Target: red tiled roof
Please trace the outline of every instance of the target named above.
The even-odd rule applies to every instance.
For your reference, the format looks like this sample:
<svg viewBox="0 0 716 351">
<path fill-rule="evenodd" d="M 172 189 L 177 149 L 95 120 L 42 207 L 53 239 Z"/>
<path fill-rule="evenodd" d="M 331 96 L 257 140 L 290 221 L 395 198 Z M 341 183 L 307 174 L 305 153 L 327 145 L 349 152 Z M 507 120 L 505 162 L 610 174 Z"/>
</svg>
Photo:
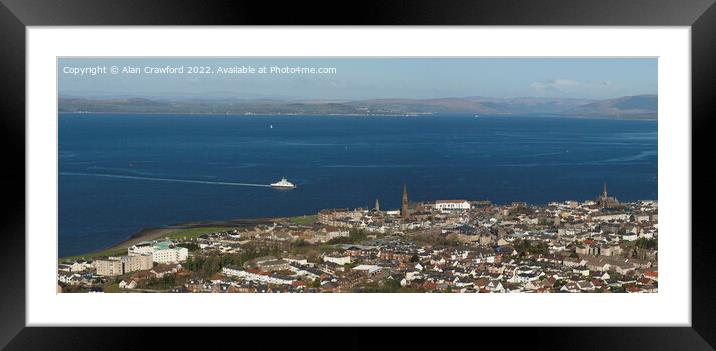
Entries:
<svg viewBox="0 0 716 351">
<path fill-rule="evenodd" d="M 431 282 L 425 282 L 422 287 L 425 289 L 432 290 L 430 289 L 434 289 L 438 286 L 435 283 Z"/>
<path fill-rule="evenodd" d="M 658 271 L 648 271 L 644 273 L 644 276 L 652 278 L 658 278 Z"/>
</svg>

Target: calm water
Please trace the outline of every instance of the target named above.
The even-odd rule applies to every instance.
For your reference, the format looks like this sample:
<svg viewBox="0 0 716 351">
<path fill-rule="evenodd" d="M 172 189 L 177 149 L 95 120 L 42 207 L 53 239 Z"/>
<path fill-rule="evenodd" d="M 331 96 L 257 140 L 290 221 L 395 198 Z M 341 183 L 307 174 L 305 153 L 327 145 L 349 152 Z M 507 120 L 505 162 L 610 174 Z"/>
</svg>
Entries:
<svg viewBox="0 0 716 351">
<path fill-rule="evenodd" d="M 246 117 L 207 116 L 61 114 L 59 120 L 59 256 L 72 255 L 106 247 L 125 239 L 142 228 L 190 221 L 312 214 L 323 208 L 340 207 L 372 207 L 378 197 L 382 208 L 399 208 L 403 183 L 407 183 L 410 200 L 416 201 L 452 198 L 487 199 L 497 203 L 524 201 L 532 203 L 592 199 L 601 191 L 603 182 L 608 181 L 610 192 L 622 200 L 657 199 L 657 123 L 653 121 L 620 121 L 525 117 L 468 117 L 452 116 L 403 118 L 319 117 L 304 116 Z M 276 181 L 283 176 L 297 184 L 297 190 L 285 191 L 260 186 Z"/>
</svg>

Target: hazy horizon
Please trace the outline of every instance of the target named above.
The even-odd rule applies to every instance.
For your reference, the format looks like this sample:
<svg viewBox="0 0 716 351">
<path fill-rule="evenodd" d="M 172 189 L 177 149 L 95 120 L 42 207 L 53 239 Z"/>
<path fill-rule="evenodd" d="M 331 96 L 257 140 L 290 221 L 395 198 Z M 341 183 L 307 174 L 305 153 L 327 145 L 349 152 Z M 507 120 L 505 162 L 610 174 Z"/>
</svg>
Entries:
<svg viewBox="0 0 716 351">
<path fill-rule="evenodd" d="M 349 101 L 379 99 L 428 99 L 482 97 L 495 99 L 546 98 L 599 100 L 638 95 L 658 95 L 658 62 L 656 58 L 58 58 L 58 93 L 59 97 L 100 98 L 195 99 L 202 100 L 242 99 Z M 258 67 L 262 66 L 335 68 L 335 72 L 331 74 L 121 74 L 85 75 L 63 73 L 63 67 L 117 66 L 122 67 L 167 66 Z"/>
</svg>

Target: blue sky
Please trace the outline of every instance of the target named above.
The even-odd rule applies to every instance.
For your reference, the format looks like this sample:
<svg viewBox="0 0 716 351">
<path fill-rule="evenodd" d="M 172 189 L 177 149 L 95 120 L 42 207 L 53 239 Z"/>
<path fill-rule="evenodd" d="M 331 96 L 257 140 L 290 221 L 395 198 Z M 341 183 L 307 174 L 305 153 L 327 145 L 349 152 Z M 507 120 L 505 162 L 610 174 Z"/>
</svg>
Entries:
<svg viewBox="0 0 716 351">
<path fill-rule="evenodd" d="M 261 98 L 343 100 L 381 98 L 429 98 L 474 96 L 497 97 L 549 97 L 602 99 L 630 95 L 657 93 L 657 58 L 652 58 L 60 58 L 58 62 L 60 96 L 93 97 L 203 98 Z M 95 66 L 138 67 L 141 71 L 147 66 L 161 67 L 166 65 L 179 66 L 210 66 L 214 72 L 218 67 L 240 66 L 265 67 L 277 66 L 324 67 L 336 67 L 336 74 L 309 75 L 301 74 L 213 74 L 203 75 L 175 74 L 101 74 L 93 76 L 62 73 L 65 67 L 88 67 Z"/>
</svg>

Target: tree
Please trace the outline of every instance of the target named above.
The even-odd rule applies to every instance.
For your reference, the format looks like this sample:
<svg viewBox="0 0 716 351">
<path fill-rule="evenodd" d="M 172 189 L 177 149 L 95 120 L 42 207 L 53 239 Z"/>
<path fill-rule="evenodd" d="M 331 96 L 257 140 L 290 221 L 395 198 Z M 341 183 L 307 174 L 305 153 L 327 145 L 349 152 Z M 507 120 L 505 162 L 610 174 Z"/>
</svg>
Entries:
<svg viewBox="0 0 716 351">
<path fill-rule="evenodd" d="M 294 246 L 299 248 L 309 246 L 310 244 L 303 239 L 298 239 L 294 244 Z"/>
<path fill-rule="evenodd" d="M 102 290 L 106 293 L 116 293 L 121 292 L 121 289 L 119 287 L 118 283 L 113 283 L 115 282 L 111 283 L 108 283 L 103 285 Z"/>
<path fill-rule="evenodd" d="M 350 229 L 348 237 L 340 237 L 332 239 L 326 243 L 328 244 L 350 244 L 359 243 L 367 240 L 367 232 L 362 229 Z"/>
<path fill-rule="evenodd" d="M 401 287 L 400 283 L 401 282 L 396 279 L 388 279 L 384 280 L 384 285 L 389 291 L 390 292 L 394 292 L 398 291 Z"/>
<path fill-rule="evenodd" d="M 199 248 L 198 244 L 190 242 L 185 242 L 177 245 L 178 246 L 182 247 L 187 248 L 189 252 L 194 252 L 199 251 L 200 248 Z"/>
<path fill-rule="evenodd" d="M 449 234 L 446 238 L 446 245 L 451 246 L 457 246 L 461 244 L 457 235 L 458 234 L 451 233 L 453 234 Z"/>
<path fill-rule="evenodd" d="M 536 242 L 527 240 L 518 239 L 513 242 L 513 248 L 518 252 L 520 256 L 525 256 L 529 254 L 540 254 L 545 255 L 549 253 L 549 249 L 546 243 L 540 241 Z"/>
<path fill-rule="evenodd" d="M 160 290 L 168 290 L 174 288 L 177 284 L 176 279 L 174 274 L 166 274 L 161 278 L 150 278 L 149 280 L 143 281 L 138 284 L 138 287 L 143 289 Z"/>
<path fill-rule="evenodd" d="M 648 239 L 643 237 L 638 239 L 637 239 L 635 243 L 635 246 L 639 248 L 651 250 L 651 249 L 655 249 L 659 246 L 656 239 Z"/>
</svg>

